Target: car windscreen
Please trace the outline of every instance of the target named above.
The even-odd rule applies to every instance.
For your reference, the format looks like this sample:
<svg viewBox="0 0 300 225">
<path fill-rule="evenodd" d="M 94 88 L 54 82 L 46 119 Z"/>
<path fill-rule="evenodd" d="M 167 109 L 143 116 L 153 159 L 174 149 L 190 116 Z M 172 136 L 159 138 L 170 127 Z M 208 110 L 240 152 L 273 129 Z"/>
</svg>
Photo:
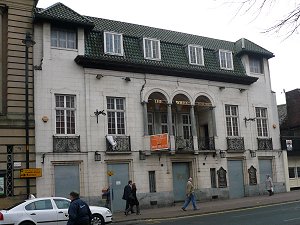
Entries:
<svg viewBox="0 0 300 225">
<path fill-rule="evenodd" d="M 20 202 L 19 202 L 7 208 L 3 209 L 4 210 L 10 210 L 19 205 L 25 202 L 26 201 L 22 201 Z"/>
</svg>

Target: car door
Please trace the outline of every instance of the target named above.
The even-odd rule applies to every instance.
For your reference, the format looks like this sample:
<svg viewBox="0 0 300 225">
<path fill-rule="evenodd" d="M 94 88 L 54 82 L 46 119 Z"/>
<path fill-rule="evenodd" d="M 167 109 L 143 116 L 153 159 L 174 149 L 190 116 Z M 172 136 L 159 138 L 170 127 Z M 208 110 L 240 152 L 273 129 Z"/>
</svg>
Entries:
<svg viewBox="0 0 300 225">
<path fill-rule="evenodd" d="M 54 203 L 54 207 L 57 209 L 58 225 L 66 225 L 68 220 L 68 210 L 70 203 L 70 201 L 66 199 L 57 198 L 53 198 Z"/>
<path fill-rule="evenodd" d="M 51 199 L 44 199 L 40 200 L 37 200 L 30 203 L 25 206 L 25 211 L 28 216 L 37 224 L 57 225 L 57 212 L 54 208 L 52 204 Z"/>
</svg>

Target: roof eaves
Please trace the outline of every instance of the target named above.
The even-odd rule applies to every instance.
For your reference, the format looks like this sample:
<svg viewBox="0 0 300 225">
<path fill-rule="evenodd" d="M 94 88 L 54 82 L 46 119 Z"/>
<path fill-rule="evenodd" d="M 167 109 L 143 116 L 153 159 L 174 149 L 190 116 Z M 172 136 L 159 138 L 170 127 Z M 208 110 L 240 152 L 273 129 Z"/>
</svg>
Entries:
<svg viewBox="0 0 300 225">
<path fill-rule="evenodd" d="M 191 78 L 200 79 L 223 82 L 250 85 L 258 80 L 258 78 L 249 76 L 245 76 L 229 75 L 228 73 L 216 72 L 210 71 L 212 72 L 194 71 L 186 69 L 172 68 L 162 66 L 160 67 L 152 65 L 143 65 L 139 63 L 127 62 L 121 62 L 111 61 L 95 58 L 87 57 L 82 55 L 78 55 L 74 60 L 77 64 L 83 66 L 83 67 L 94 68 L 106 69 L 111 70 L 118 70 L 131 72 L 135 72 L 159 74 L 174 76 L 183 77 L 187 77 Z"/>
</svg>

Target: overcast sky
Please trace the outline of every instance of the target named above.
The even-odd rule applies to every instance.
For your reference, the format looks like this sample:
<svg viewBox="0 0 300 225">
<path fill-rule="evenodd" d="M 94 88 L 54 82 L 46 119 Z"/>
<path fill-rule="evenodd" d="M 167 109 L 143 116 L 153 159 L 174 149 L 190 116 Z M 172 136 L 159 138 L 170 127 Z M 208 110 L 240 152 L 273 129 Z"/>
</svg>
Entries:
<svg viewBox="0 0 300 225">
<path fill-rule="evenodd" d="M 285 104 L 285 96 L 282 90 L 289 91 L 300 87 L 298 75 L 300 77 L 298 70 L 300 46 L 299 34 L 296 33 L 292 36 L 286 39 L 286 30 L 282 30 L 281 34 L 266 34 L 262 32 L 280 19 L 280 15 L 286 14 L 293 8 L 296 1 L 279 0 L 272 6 L 267 6 L 258 16 L 255 9 L 245 14 L 246 7 L 237 14 L 239 5 L 234 3 L 227 3 L 240 0 L 188 0 L 184 1 L 174 0 L 153 0 L 149 1 L 137 0 L 60 0 L 60 2 L 71 8 L 80 14 L 90 16 L 120 21 L 155 27 L 160 28 L 203 36 L 230 41 L 236 41 L 241 38 L 246 38 L 274 53 L 275 57 L 269 60 L 270 66 L 272 86 L 272 90 L 276 92 L 277 104 Z M 59 1 L 53 0 L 39 0 L 38 7 L 45 8 Z"/>
</svg>

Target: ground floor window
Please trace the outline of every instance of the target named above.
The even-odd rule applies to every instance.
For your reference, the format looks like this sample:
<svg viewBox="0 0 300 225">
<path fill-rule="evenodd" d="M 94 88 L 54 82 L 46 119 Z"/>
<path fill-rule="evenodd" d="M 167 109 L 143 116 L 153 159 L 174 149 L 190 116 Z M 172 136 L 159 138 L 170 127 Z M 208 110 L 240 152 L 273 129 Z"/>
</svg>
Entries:
<svg viewBox="0 0 300 225">
<path fill-rule="evenodd" d="M 149 171 L 149 185 L 150 193 L 155 192 L 156 192 L 156 182 L 155 175 L 155 171 Z"/>
</svg>

